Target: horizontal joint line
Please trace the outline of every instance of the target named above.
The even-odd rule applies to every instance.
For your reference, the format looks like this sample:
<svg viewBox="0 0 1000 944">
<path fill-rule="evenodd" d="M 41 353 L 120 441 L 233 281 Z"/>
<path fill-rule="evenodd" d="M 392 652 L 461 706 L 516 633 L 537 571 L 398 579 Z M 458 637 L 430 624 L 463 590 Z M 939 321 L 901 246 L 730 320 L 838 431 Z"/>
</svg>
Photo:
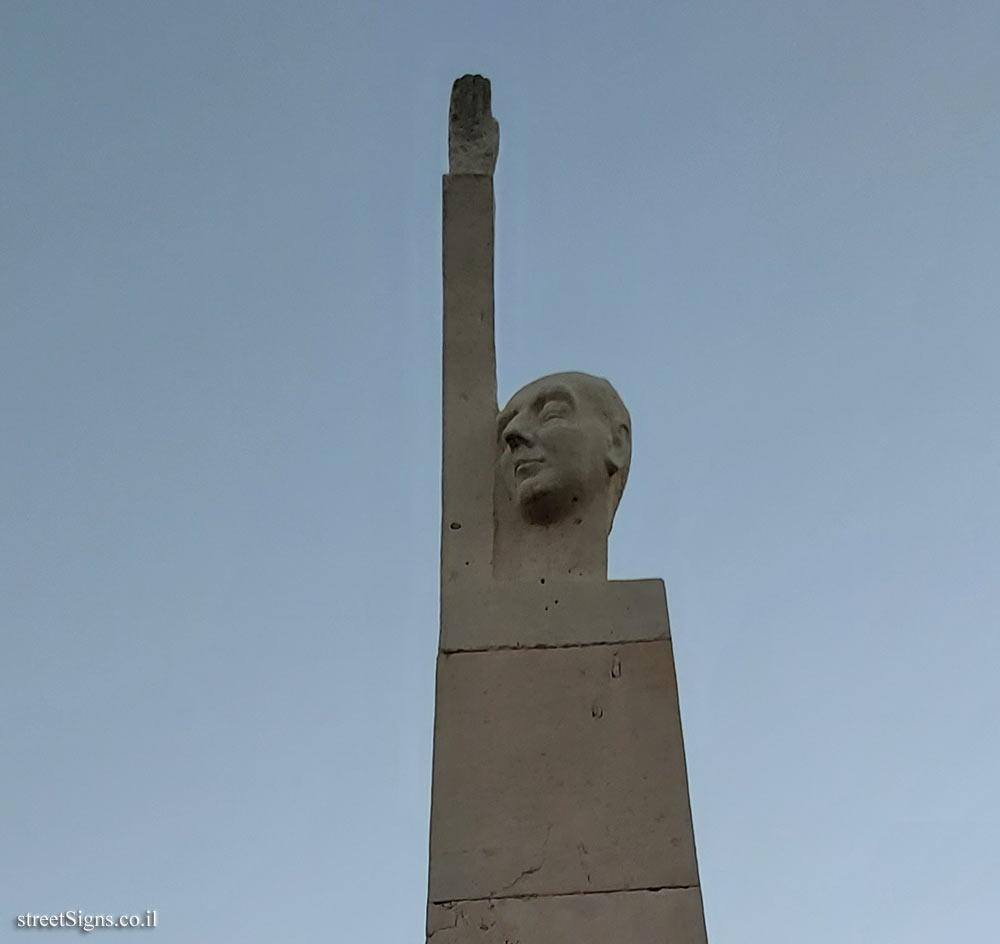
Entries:
<svg viewBox="0 0 1000 944">
<path fill-rule="evenodd" d="M 488 902 L 506 900 L 524 900 L 544 898 L 555 898 L 597 895 L 655 893 L 663 891 L 695 889 L 700 885 L 672 885 L 634 889 L 585 890 L 570 892 L 543 893 L 505 895 L 501 894 L 476 898 L 439 900 L 432 900 L 432 904 L 444 906 L 466 903 Z"/>
<path fill-rule="evenodd" d="M 650 642 L 671 641 L 671 637 L 667 635 L 658 635 L 643 638 L 629 639 L 603 640 L 574 643 L 536 643 L 519 645 L 505 644 L 482 646 L 471 648 L 452 648 L 443 646 L 440 651 L 445 654 L 454 654 L 482 652 L 551 649 L 571 649 L 586 648 L 598 646 L 616 646 Z"/>
</svg>

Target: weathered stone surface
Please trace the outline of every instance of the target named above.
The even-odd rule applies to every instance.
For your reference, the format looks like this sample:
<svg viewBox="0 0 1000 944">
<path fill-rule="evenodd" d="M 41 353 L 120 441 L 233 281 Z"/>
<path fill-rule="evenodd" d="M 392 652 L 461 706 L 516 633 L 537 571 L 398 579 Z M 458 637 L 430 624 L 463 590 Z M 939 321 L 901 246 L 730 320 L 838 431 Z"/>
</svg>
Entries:
<svg viewBox="0 0 1000 944">
<path fill-rule="evenodd" d="M 492 581 L 476 584 L 466 582 L 448 590 L 442 602 L 442 625 L 441 648 L 445 651 L 468 651 L 501 648 L 560 646 L 607 642 L 633 642 L 670 638 L 664 586 L 660 579 L 617 581 L 556 580 L 539 578 L 531 581 L 515 582 Z"/>
<path fill-rule="evenodd" d="M 467 901 L 430 906 L 428 918 L 428 940 L 434 944 L 608 944 L 705 944 L 706 939 L 699 888 L 483 901 Z"/>
<path fill-rule="evenodd" d="M 668 641 L 629 644 L 445 654 L 439 656 L 431 835 L 430 901 L 443 902 L 482 898 L 690 886 L 698 884 L 671 647 Z"/>
</svg>

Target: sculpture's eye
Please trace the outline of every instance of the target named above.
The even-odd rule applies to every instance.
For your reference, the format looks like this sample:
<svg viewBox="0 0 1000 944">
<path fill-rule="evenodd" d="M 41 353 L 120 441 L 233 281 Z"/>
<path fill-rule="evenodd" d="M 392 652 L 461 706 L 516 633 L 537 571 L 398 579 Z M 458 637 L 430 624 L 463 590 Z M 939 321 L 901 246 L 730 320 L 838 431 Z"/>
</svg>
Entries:
<svg viewBox="0 0 1000 944">
<path fill-rule="evenodd" d="M 560 400 L 553 400 L 546 403 L 543 407 L 539 415 L 540 421 L 544 423 L 551 420 L 567 418 L 570 414 L 570 405 L 564 401 Z"/>
</svg>

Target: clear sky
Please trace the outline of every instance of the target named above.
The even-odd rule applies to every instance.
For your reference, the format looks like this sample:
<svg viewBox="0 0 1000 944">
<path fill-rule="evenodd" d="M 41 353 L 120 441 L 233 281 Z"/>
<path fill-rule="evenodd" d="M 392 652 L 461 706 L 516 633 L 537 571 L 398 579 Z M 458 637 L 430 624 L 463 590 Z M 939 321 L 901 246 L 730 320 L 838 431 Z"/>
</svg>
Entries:
<svg viewBox="0 0 1000 944">
<path fill-rule="evenodd" d="M 712 944 L 932 944 L 995 940 L 1000 882 L 998 356 L 1000 341 L 1000 6 L 994 1 L 404 2 L 10 2 L 1 6 L 0 659 L 0 938 L 25 939 L 12 923 L 24 911 L 158 912 L 157 942 L 335 941 L 383 944 L 422 940 L 437 614 L 440 412 L 440 193 L 450 82 L 470 70 L 490 76 L 502 136 L 497 177 L 497 318 L 500 397 L 541 373 L 576 368 L 610 377 L 630 407 L 636 432 L 632 473 L 611 541 L 611 575 L 667 579 L 706 915 Z"/>
</svg>

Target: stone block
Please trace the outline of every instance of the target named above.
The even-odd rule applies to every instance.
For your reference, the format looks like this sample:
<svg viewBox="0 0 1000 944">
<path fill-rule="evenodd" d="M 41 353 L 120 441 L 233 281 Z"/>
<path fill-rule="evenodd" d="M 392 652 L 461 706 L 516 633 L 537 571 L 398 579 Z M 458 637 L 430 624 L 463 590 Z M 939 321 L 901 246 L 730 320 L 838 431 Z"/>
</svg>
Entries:
<svg viewBox="0 0 1000 944">
<path fill-rule="evenodd" d="M 439 655 L 431 834 L 430 902 L 444 902 L 484 898 L 695 886 L 698 881 L 671 644 L 666 641 L 446 654 Z"/>
<path fill-rule="evenodd" d="M 550 580 L 531 583 L 494 581 L 477 584 L 467 582 L 446 588 L 442 600 L 441 650 L 450 652 L 482 650 L 501 647 L 514 648 L 580 645 L 601 642 L 631 642 L 670 638 L 664 585 L 661 579 L 618 581 Z"/>
</svg>

